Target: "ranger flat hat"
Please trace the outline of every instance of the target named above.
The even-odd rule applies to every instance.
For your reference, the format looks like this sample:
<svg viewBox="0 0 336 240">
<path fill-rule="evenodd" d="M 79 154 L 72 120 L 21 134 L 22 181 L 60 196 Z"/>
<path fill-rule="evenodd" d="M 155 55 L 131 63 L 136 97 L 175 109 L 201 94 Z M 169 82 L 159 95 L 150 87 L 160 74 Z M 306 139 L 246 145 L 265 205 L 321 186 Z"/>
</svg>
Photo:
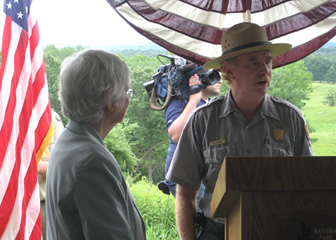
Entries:
<svg viewBox="0 0 336 240">
<path fill-rule="evenodd" d="M 268 50 L 272 52 L 272 58 L 286 52 L 292 48 L 291 44 L 283 43 L 278 43 L 274 44 L 269 41 L 266 33 L 265 29 L 254 23 L 244 22 L 235 25 L 228 29 L 222 36 L 221 42 L 222 50 L 222 55 L 204 64 L 204 68 L 211 69 L 220 69 L 224 61 L 235 57 L 241 55 L 252 52 L 259 51 Z"/>
</svg>

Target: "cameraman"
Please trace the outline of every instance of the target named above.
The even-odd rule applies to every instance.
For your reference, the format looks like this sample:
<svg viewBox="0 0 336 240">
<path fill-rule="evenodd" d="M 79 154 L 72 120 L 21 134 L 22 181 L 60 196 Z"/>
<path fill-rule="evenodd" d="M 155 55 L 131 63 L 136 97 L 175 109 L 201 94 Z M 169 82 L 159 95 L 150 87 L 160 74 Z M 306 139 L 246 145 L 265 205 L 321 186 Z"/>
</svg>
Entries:
<svg viewBox="0 0 336 240">
<path fill-rule="evenodd" d="M 182 131 L 190 115 L 196 108 L 205 104 L 209 99 L 209 98 L 219 94 L 220 93 L 221 85 L 222 81 L 221 80 L 215 84 L 207 86 L 204 90 L 196 93 L 189 96 L 189 100 L 185 100 L 173 97 L 166 109 L 165 112 L 166 128 L 168 133 L 169 143 L 168 153 L 167 155 L 165 167 L 165 174 L 167 174 L 172 159 L 178 142 L 182 133 Z M 175 198 L 176 188 L 176 183 L 166 179 L 159 183 L 158 187 L 163 193 L 167 194 L 171 193 Z M 189 82 L 189 87 L 196 85 L 200 85 L 201 83 L 197 74 L 195 74 L 190 77 Z M 202 184 L 198 194 L 197 200 L 197 204 L 204 193 L 204 188 Z"/>
</svg>

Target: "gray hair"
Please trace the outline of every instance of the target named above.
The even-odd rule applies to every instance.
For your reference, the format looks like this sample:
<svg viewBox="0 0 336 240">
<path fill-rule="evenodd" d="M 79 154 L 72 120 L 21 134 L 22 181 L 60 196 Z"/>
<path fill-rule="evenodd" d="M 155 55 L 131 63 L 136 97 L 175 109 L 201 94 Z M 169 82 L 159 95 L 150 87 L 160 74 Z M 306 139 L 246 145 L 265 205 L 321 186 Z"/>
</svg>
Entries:
<svg viewBox="0 0 336 240">
<path fill-rule="evenodd" d="M 221 71 L 221 76 L 225 83 L 230 87 L 231 87 L 231 80 L 229 76 L 227 75 L 226 74 L 223 67 L 224 63 L 223 63 L 220 69 Z M 231 68 L 235 69 L 237 66 L 237 57 L 233 57 L 235 58 L 228 59 L 223 62 L 227 62 L 230 66 Z"/>
<path fill-rule="evenodd" d="M 63 62 L 61 67 L 60 78 L 59 99 L 61 103 L 61 109 L 64 116 L 77 122 L 86 123 L 95 123 L 102 119 L 105 107 L 107 103 L 119 104 L 126 100 L 126 91 L 130 84 L 130 74 L 126 63 L 117 56 L 109 52 L 102 50 L 85 50 L 72 57 L 66 58 Z"/>
</svg>

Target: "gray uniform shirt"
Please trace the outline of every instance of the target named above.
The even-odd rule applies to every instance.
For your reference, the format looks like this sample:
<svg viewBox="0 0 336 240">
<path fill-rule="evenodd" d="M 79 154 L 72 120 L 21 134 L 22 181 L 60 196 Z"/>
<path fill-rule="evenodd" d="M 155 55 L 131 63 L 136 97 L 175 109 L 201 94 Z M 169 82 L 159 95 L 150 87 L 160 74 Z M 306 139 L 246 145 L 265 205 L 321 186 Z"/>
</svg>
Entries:
<svg viewBox="0 0 336 240">
<path fill-rule="evenodd" d="M 88 124 L 81 124 L 71 121 L 56 142 L 52 151 L 47 172 L 46 200 L 47 220 L 47 236 L 48 240 L 69 240 L 90 239 L 94 240 L 98 239 L 135 240 L 146 240 L 144 223 L 133 198 L 127 186 L 121 170 L 117 162 L 105 145 L 102 139 L 94 128 Z"/>
<path fill-rule="evenodd" d="M 302 155 L 307 156 L 313 155 L 307 127 L 304 117 L 298 108 L 288 102 L 275 97 L 265 95 L 262 103 L 252 120 L 248 122 L 237 108 L 231 96 L 230 91 L 226 95 L 217 97 L 209 103 L 197 109 L 189 119 L 184 129 L 176 150 L 169 170 L 166 178 L 183 186 L 195 190 L 199 189 L 202 178 L 205 186 L 205 193 L 199 204 L 200 208 L 204 213 L 205 217 L 211 217 L 210 202 L 217 178 L 223 161 L 225 156 L 298 156 Z"/>
</svg>

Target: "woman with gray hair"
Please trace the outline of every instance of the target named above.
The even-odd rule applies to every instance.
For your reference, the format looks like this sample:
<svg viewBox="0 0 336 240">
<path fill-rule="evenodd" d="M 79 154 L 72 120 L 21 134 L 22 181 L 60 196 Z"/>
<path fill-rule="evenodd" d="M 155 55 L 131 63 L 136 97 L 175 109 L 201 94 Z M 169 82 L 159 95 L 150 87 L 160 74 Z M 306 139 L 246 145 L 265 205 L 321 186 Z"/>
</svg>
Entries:
<svg viewBox="0 0 336 240">
<path fill-rule="evenodd" d="M 47 221 L 47 240 L 60 239 L 64 240 L 87 239 L 146 239 L 144 223 L 134 200 L 127 186 L 121 170 L 114 157 L 104 144 L 103 140 L 115 125 L 123 121 L 130 99 L 134 92 L 130 88 L 130 79 L 128 67 L 120 58 L 113 54 L 102 50 L 87 50 L 74 57 L 69 58 L 64 61 L 61 68 L 59 97 L 63 114 L 70 120 L 66 128 L 56 142 L 51 154 L 47 175 L 46 199 Z"/>
</svg>

